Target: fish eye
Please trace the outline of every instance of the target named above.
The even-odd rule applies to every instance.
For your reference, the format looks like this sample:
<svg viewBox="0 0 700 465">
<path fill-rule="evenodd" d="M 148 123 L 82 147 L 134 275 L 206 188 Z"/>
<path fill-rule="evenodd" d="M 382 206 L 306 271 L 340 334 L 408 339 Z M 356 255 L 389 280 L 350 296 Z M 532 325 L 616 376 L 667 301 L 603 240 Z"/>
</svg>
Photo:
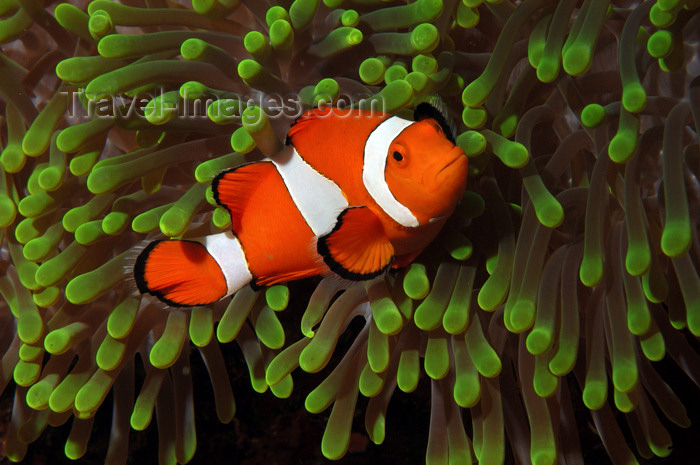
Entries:
<svg viewBox="0 0 700 465">
<path fill-rule="evenodd" d="M 404 157 L 403 156 L 400 152 L 396 151 L 393 152 L 393 157 L 397 162 L 401 162 L 402 161 Z"/>
</svg>

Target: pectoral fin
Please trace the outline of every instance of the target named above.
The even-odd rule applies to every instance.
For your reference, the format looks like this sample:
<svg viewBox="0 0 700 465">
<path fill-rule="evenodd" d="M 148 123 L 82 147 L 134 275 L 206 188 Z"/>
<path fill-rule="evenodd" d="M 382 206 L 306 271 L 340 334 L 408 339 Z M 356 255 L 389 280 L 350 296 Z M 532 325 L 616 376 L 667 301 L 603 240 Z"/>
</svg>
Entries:
<svg viewBox="0 0 700 465">
<path fill-rule="evenodd" d="M 394 248 L 385 233 L 381 223 L 372 211 L 365 207 L 351 207 L 346 209 L 339 215 L 336 225 L 332 231 L 318 239 L 317 250 L 331 270 L 343 278 L 353 280 L 363 280 L 370 279 L 382 273 L 390 266 L 394 256 Z"/>
</svg>

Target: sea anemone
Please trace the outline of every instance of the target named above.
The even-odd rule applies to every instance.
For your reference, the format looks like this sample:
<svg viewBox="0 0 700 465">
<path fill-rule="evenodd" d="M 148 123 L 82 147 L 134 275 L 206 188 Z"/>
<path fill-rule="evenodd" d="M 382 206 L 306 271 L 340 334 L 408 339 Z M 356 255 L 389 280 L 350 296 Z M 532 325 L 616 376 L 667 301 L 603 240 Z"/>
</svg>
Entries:
<svg viewBox="0 0 700 465">
<path fill-rule="evenodd" d="M 686 429 L 692 420 L 670 383 L 696 394 L 700 381 L 699 177 L 700 81 L 698 0 L 631 1 L 329 0 L 261 1 L 257 0 L 129 1 L 92 0 L 67 3 L 0 0 L 0 309 L 1 385 L 6 397 L 15 391 L 3 454 L 18 463 L 47 426 L 71 425 L 64 453 L 73 460 L 85 455 L 98 411 L 113 403 L 105 464 L 126 464 L 130 429 L 145 430 L 156 415 L 159 463 L 188 463 L 196 452 L 193 352 L 201 354 L 214 394 L 218 420 L 231 423 L 237 410 L 230 378 L 229 342 L 238 343 L 254 390 L 285 398 L 295 392 L 291 374 L 304 378 L 305 409 L 314 414 L 330 410 L 320 448 L 325 457 L 336 460 L 347 454 L 360 398 L 366 434 L 376 445 L 385 441 L 388 409 L 397 387 L 407 394 L 429 384 L 430 414 L 426 464 L 585 463 L 580 437 L 591 427 L 614 465 L 671 455 L 670 422 Z M 135 292 L 129 269 L 144 239 L 199 236 L 230 228 L 230 217 L 212 198 L 210 182 L 219 171 L 277 153 L 291 124 L 303 109 L 325 104 L 366 106 L 409 117 L 415 104 L 438 96 L 456 124 L 457 142 L 471 158 L 467 192 L 438 239 L 406 269 L 354 284 L 327 278 L 257 290 L 246 287 L 230 299 L 208 306 L 174 310 Z M 670 372 L 688 379 L 667 379 Z"/>
</svg>

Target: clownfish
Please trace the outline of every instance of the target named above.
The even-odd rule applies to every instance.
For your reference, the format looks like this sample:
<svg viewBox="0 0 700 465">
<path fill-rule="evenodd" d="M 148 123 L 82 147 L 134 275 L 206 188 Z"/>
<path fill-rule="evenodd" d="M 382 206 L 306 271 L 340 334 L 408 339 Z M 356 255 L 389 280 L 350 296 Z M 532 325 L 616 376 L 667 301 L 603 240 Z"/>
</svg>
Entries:
<svg viewBox="0 0 700 465">
<path fill-rule="evenodd" d="M 438 110 L 427 102 L 416 106 L 413 122 L 387 113 L 329 107 L 309 110 L 298 119 L 288 132 L 285 148 L 274 156 L 226 170 L 216 176 L 212 185 L 215 201 L 230 212 L 232 230 L 200 238 L 184 240 L 161 240 L 150 243 L 136 259 L 133 272 L 139 291 L 153 295 L 171 306 L 192 306 L 209 304 L 231 295 L 246 285 L 263 286 L 319 275 L 336 275 L 347 280 L 367 280 L 384 273 L 387 269 L 405 267 L 435 238 L 455 208 L 466 187 L 468 161 L 462 149 L 455 145 L 450 128 Z"/>
</svg>

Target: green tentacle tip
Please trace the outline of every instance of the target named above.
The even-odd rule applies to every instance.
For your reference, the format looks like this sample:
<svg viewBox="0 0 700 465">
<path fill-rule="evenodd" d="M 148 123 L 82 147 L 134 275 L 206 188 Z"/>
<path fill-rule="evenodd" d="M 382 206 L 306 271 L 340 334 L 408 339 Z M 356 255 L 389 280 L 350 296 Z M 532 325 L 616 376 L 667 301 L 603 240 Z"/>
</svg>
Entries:
<svg viewBox="0 0 700 465">
<path fill-rule="evenodd" d="M 341 25 L 348 27 L 356 27 L 359 22 L 359 15 L 357 11 L 351 9 L 343 12 L 341 16 Z"/>
<path fill-rule="evenodd" d="M 404 79 L 412 86 L 416 94 L 422 94 L 429 93 L 432 86 L 432 83 L 426 74 L 419 72 L 415 72 L 408 73 Z"/>
<path fill-rule="evenodd" d="M 564 222 L 564 211 L 562 206 L 556 198 L 550 194 L 548 190 L 540 194 L 535 198 L 533 200 L 535 204 L 535 212 L 540 223 L 549 228 L 557 228 Z"/>
<path fill-rule="evenodd" d="M 487 116 L 486 110 L 480 107 L 475 108 L 469 107 L 465 107 L 462 113 L 462 120 L 467 127 L 473 129 L 478 129 L 484 126 L 486 122 Z"/>
<path fill-rule="evenodd" d="M 198 81 L 193 80 L 185 82 L 181 85 L 178 92 L 180 97 L 184 100 L 193 101 L 199 98 L 206 97 L 216 92 Z M 191 41 L 195 43 L 203 42 L 198 39 L 189 39 L 183 43 L 183 47 Z"/>
<path fill-rule="evenodd" d="M 242 122 L 243 126 L 248 132 L 253 133 L 261 131 L 266 124 L 268 124 L 268 120 L 264 110 L 257 106 L 253 105 L 246 108 L 242 113 Z"/>
<path fill-rule="evenodd" d="M 61 294 L 60 288 L 53 286 L 45 288 L 41 291 L 37 292 L 32 295 L 34 301 L 37 306 L 41 308 L 48 308 L 55 304 L 58 300 Z"/>
<path fill-rule="evenodd" d="M 217 0 L 193 0 L 192 3 L 193 10 L 197 13 L 208 18 L 216 19 L 227 16 L 233 8 L 234 8 L 239 4 L 239 0 L 225 0 L 221 1 Z"/>
<path fill-rule="evenodd" d="M 115 32 L 115 28 L 111 18 L 108 13 L 102 10 L 99 10 L 90 16 L 88 23 L 88 29 L 93 38 L 100 40 L 99 39 Z"/>
<path fill-rule="evenodd" d="M 667 442 L 663 444 L 657 444 L 653 441 L 649 441 L 649 446 L 655 456 L 659 457 L 664 458 L 669 456 L 673 450 L 673 446 L 671 442 L 670 443 L 670 438 L 666 438 Z"/>
<path fill-rule="evenodd" d="M 65 353 L 73 344 L 74 338 L 78 337 L 81 329 L 79 326 L 84 326 L 78 322 L 65 327 L 54 330 L 48 333 L 44 341 L 44 346 L 47 352 L 54 355 Z"/>
<path fill-rule="evenodd" d="M 589 287 L 594 287 L 601 281 L 603 274 L 603 264 L 602 257 L 598 255 L 593 256 L 589 255 L 584 255 L 579 272 L 580 279 L 583 284 Z"/>
<path fill-rule="evenodd" d="M 410 266 L 404 278 L 403 283 L 404 291 L 409 298 L 416 300 L 424 299 L 428 294 L 430 289 L 430 283 L 427 276 L 425 266 L 418 263 L 412 263 Z"/>
<path fill-rule="evenodd" d="M 124 212 L 118 212 L 114 211 L 107 214 L 103 219 L 101 223 L 101 226 L 104 233 L 110 235 L 119 235 L 128 227 L 130 219 L 131 219 L 129 214 Z"/>
<path fill-rule="evenodd" d="M 124 279 L 124 267 L 123 254 L 113 258 L 100 267 L 92 271 L 79 275 L 74 278 L 66 285 L 65 294 L 68 301 L 74 304 L 85 304 L 95 299 L 119 283 Z"/>
<path fill-rule="evenodd" d="M 390 335 L 397 334 L 401 329 L 403 325 L 403 319 L 399 310 L 393 300 L 387 297 L 385 297 L 371 303 L 372 316 L 379 330 L 384 334 Z"/>
<path fill-rule="evenodd" d="M 613 362 L 612 382 L 616 389 L 624 393 L 630 392 L 637 384 L 638 380 L 638 373 L 636 361 L 619 360 L 621 361 Z"/>
<path fill-rule="evenodd" d="M 410 41 L 412 46 L 416 51 L 418 53 L 428 53 L 434 50 L 438 45 L 440 41 L 440 33 L 436 26 L 429 23 L 423 23 L 414 28 L 415 29 L 411 32 Z"/>
<path fill-rule="evenodd" d="M 552 465 L 556 463 L 557 459 L 557 452 L 554 446 L 549 447 L 542 445 L 543 449 L 537 449 L 533 448 L 531 452 L 531 459 L 533 465 Z"/>
<path fill-rule="evenodd" d="M 22 149 L 21 145 L 17 143 L 8 143 L 4 150 L 0 150 L 0 165 L 7 173 L 15 173 L 21 171 L 26 162 L 26 156 Z"/>
<path fill-rule="evenodd" d="M 419 72 L 427 75 L 432 74 L 437 72 L 439 66 L 436 58 L 429 54 L 419 54 L 412 59 L 411 66 L 412 71 Z"/>
<path fill-rule="evenodd" d="M 0 228 L 5 228 L 13 223 L 17 213 L 17 208 L 14 202 L 6 195 L 0 194 Z M 4 174 L 0 174 L 1 177 Z"/>
<path fill-rule="evenodd" d="M 404 392 L 411 392 L 415 390 L 417 386 L 420 374 L 419 367 L 420 362 L 417 350 L 406 350 L 401 353 L 397 374 L 397 382 L 399 389 Z"/>
<path fill-rule="evenodd" d="M 212 215 L 212 222 L 217 228 L 221 229 L 225 229 L 230 227 L 231 223 L 231 217 L 229 211 L 221 207 L 216 207 Z"/>
<path fill-rule="evenodd" d="M 633 131 L 623 129 L 623 130 L 618 131 L 611 141 L 608 147 L 608 154 L 611 160 L 616 163 L 625 163 L 629 161 L 636 152 L 638 143 L 637 133 Z"/>
<path fill-rule="evenodd" d="M 271 52 L 270 48 L 270 44 L 267 38 L 263 34 L 258 31 L 251 31 L 244 37 L 244 48 L 255 58 L 259 60 L 268 58 Z"/>
<path fill-rule="evenodd" d="M 83 457 L 87 451 L 86 444 L 81 440 L 76 440 L 70 437 L 66 441 L 64 448 L 64 453 L 66 457 L 72 460 L 77 460 Z"/>
<path fill-rule="evenodd" d="M 542 328 L 535 327 L 527 336 L 526 343 L 527 350 L 534 355 L 539 355 L 544 353 L 551 347 L 552 341 L 552 331 Z M 511 325 L 513 320 L 511 316 Z"/>
<path fill-rule="evenodd" d="M 242 102 L 237 99 L 219 99 L 211 103 L 207 108 L 207 115 L 211 121 L 220 125 L 224 125 L 234 123 L 239 120 L 242 107 Z"/>
<path fill-rule="evenodd" d="M 247 82 L 251 82 L 255 79 L 264 74 L 264 70 L 261 64 L 254 60 L 250 59 L 243 59 L 239 64 L 237 70 L 239 75 L 243 80 Z"/>
<path fill-rule="evenodd" d="M 592 63 L 592 49 L 588 44 L 580 43 L 573 43 L 566 51 L 563 56 L 563 69 L 569 74 L 575 76 L 581 75 L 587 72 Z"/>
<path fill-rule="evenodd" d="M 44 332 L 44 323 L 35 306 L 32 310 L 24 310 L 17 321 L 17 334 L 22 342 L 26 344 L 33 344 L 39 341 Z"/>
<path fill-rule="evenodd" d="M 126 341 L 118 341 L 108 335 L 102 342 L 99 347 L 95 357 L 98 366 L 102 369 L 108 371 L 116 369 L 123 359 L 126 347 Z"/>
<path fill-rule="evenodd" d="M 185 313 L 181 311 L 176 311 L 169 314 L 165 329 L 161 337 L 154 344 L 149 355 L 149 360 L 154 367 L 164 369 L 172 365 L 177 359 L 184 344 L 187 327 L 187 317 Z"/>
<path fill-rule="evenodd" d="M 661 239 L 661 247 L 664 254 L 670 257 L 679 257 L 687 253 L 692 243 L 692 231 L 689 222 L 681 220 L 682 221 L 674 221 L 672 220 L 665 223 Z"/>
<path fill-rule="evenodd" d="M 384 63 L 380 60 L 376 58 L 368 58 L 362 62 L 359 68 L 359 75 L 361 80 L 367 84 L 372 85 L 377 85 L 383 81 L 386 70 Z"/>
<path fill-rule="evenodd" d="M 110 336 L 116 339 L 121 339 L 127 336 L 131 331 L 134 325 L 141 299 L 140 297 L 130 296 L 120 302 L 111 312 L 107 322 L 107 330 Z"/>
<path fill-rule="evenodd" d="M 195 346 L 200 347 L 204 347 L 210 343 L 214 335 L 213 313 L 211 309 L 206 307 L 194 307 L 191 312 L 189 328 L 189 333 L 190 339 Z"/>
<path fill-rule="evenodd" d="M 473 250 L 473 245 L 468 238 L 460 234 L 455 234 L 455 235 L 448 237 L 446 244 L 451 257 L 455 259 L 455 260 L 464 261 L 471 257 Z"/>
<path fill-rule="evenodd" d="M 60 132 L 56 141 L 57 148 L 64 153 L 70 153 L 77 152 L 86 141 L 101 134 L 106 132 L 113 124 L 114 119 L 105 117 L 65 128 Z"/>
<path fill-rule="evenodd" d="M 456 21 L 459 26 L 463 28 L 472 28 L 477 26 L 479 22 L 480 18 L 479 10 L 476 8 L 470 8 L 463 3 L 459 5 L 456 18 Z"/>
<path fill-rule="evenodd" d="M 365 366 L 360 375 L 359 383 L 361 395 L 369 397 L 373 397 L 380 393 L 384 384 L 383 378 L 373 371 L 369 363 L 365 365 Z"/>
<path fill-rule="evenodd" d="M 239 153 L 243 154 L 248 153 L 257 147 L 253 138 L 250 134 L 245 128 L 241 127 L 234 131 L 231 137 L 231 146 L 233 150 Z"/>
<path fill-rule="evenodd" d="M 492 272 L 491 278 L 486 281 L 480 290 L 477 297 L 477 301 L 480 308 L 485 311 L 493 311 L 501 305 L 505 297 L 505 295 L 508 289 L 508 283 L 504 283 L 499 279 L 494 279 L 496 275 L 492 275 L 495 268 Z M 496 259 L 490 263 L 497 263 Z"/>
<path fill-rule="evenodd" d="M 586 380 L 582 397 L 584 403 L 589 410 L 597 410 L 602 407 L 607 397 L 607 392 L 608 388 L 606 380 L 598 381 L 592 381 Z"/>
<path fill-rule="evenodd" d="M 490 84 L 487 83 L 485 78 L 481 75 L 470 83 L 464 89 L 462 93 L 462 102 L 464 106 L 473 108 L 481 106 L 484 103 L 491 93 L 493 89 Z"/>
<path fill-rule="evenodd" d="M 18 351 L 19 359 L 28 362 L 36 362 L 40 360 L 44 355 L 44 348 L 40 345 L 30 345 L 23 343 L 20 346 Z"/>
<path fill-rule="evenodd" d="M 682 3 L 688 3 L 681 0 L 657 0 L 656 4 L 661 10 L 666 11 L 671 11 L 675 9 L 683 6 Z"/>
<path fill-rule="evenodd" d="M 494 119 L 493 126 L 498 132 L 505 137 L 510 137 L 515 131 L 517 126 L 518 120 L 518 115 L 513 113 L 509 113 L 511 114 L 499 115 Z"/>
<path fill-rule="evenodd" d="M 79 154 L 70 160 L 69 169 L 74 176 L 84 176 L 90 173 L 90 172 L 97 161 L 102 151 L 98 150 Z"/>
<path fill-rule="evenodd" d="M 279 311 L 283 310 L 287 307 L 289 300 L 289 288 L 285 285 L 273 285 L 266 290 L 265 295 L 266 301 L 268 306 L 274 310 Z"/>
<path fill-rule="evenodd" d="M 393 112 L 406 106 L 410 105 L 414 94 L 412 86 L 402 78 L 389 83 L 377 94 L 370 99 L 361 101 L 360 108 L 371 109 L 372 102 L 376 100 L 380 101 L 380 109 L 383 105 L 384 112 Z"/>
<path fill-rule="evenodd" d="M 144 113 L 146 120 L 155 125 L 160 125 L 165 124 L 171 120 L 176 116 L 179 98 L 179 91 L 170 91 L 157 96 L 157 97 L 148 102 L 144 109 Z"/>
<path fill-rule="evenodd" d="M 652 7 L 649 13 L 649 17 L 651 22 L 656 26 L 661 28 L 665 28 L 672 25 L 675 21 L 677 16 L 676 12 L 672 10 L 671 11 L 665 10 L 660 7 L 658 3 L 655 3 Z"/>
<path fill-rule="evenodd" d="M 266 11 L 265 20 L 268 27 L 271 27 L 274 22 L 280 19 L 287 21 L 289 21 L 290 17 L 287 11 L 284 7 L 280 6 L 273 6 Z"/>
<path fill-rule="evenodd" d="M 313 106 L 317 107 L 321 105 L 329 105 L 335 100 L 336 100 L 340 92 L 340 87 L 337 81 L 331 78 L 325 78 L 318 83 L 314 88 L 314 95 Z"/>
<path fill-rule="evenodd" d="M 475 157 L 484 152 L 487 146 L 486 138 L 480 133 L 476 131 L 466 131 L 459 135 L 456 140 L 458 146 L 463 149 L 466 155 L 471 158 Z"/>
<path fill-rule="evenodd" d="M 322 59 L 330 57 L 359 44 L 363 41 L 364 37 L 363 33 L 359 30 L 355 28 L 342 26 L 334 30 L 329 34 L 309 47 L 309 53 Z"/>
<path fill-rule="evenodd" d="M 255 332 L 258 338 L 263 345 L 271 349 L 279 349 L 284 346 L 285 338 L 284 330 L 274 311 L 268 306 L 264 306 L 258 315 L 254 325 Z"/>
<path fill-rule="evenodd" d="M 502 150 L 497 154 L 506 166 L 516 169 L 520 168 L 526 165 L 529 159 L 529 153 L 526 147 L 517 142 L 508 141 L 510 142 L 505 143 Z"/>
<path fill-rule="evenodd" d="M 448 374 L 450 366 L 450 359 L 447 340 L 446 338 L 436 338 L 430 337 L 427 342 L 424 363 L 424 369 L 430 378 L 438 380 L 443 378 Z"/>
<path fill-rule="evenodd" d="M 59 24 L 65 28 L 74 32 L 87 40 L 89 38 L 89 34 L 87 27 L 89 16 L 84 12 L 75 6 L 68 3 L 61 3 L 56 6 L 54 12 L 55 18 Z"/>
<path fill-rule="evenodd" d="M 673 35 L 667 30 L 660 30 L 653 33 L 650 37 L 647 43 L 647 49 L 650 55 L 655 58 L 663 58 L 667 56 L 671 53 L 673 45 Z"/>
<path fill-rule="evenodd" d="M 26 399 L 27 405 L 36 410 L 43 410 L 49 407 L 48 406 L 49 398 L 55 387 L 55 380 L 58 376 L 54 374 L 55 375 L 50 375 L 45 379 L 42 380 L 31 386 L 26 395 Z"/>
<path fill-rule="evenodd" d="M 652 361 L 661 361 L 664 357 L 666 353 L 665 348 L 665 342 L 660 332 L 656 332 L 640 339 L 640 343 L 645 357 Z"/>
<path fill-rule="evenodd" d="M 16 365 L 13 372 L 13 378 L 17 385 L 25 387 L 32 385 L 38 378 L 41 371 L 42 365 L 38 363 L 30 363 L 20 360 Z"/>
<path fill-rule="evenodd" d="M 170 237 L 174 237 L 181 236 L 187 229 L 191 221 L 193 216 L 204 201 L 204 191 L 209 187 L 204 184 L 197 184 L 188 191 L 186 195 L 164 212 L 160 218 L 159 223 L 159 227 L 162 233 Z"/>
<path fill-rule="evenodd" d="M 543 56 L 537 66 L 537 76 L 539 80 L 546 83 L 553 82 L 557 77 L 559 73 L 560 69 L 560 62 L 558 57 L 547 56 Z"/>
<path fill-rule="evenodd" d="M 210 45 L 204 41 L 200 39 L 195 38 L 191 38 L 186 40 L 181 44 L 180 49 L 181 54 L 184 59 L 193 61 L 197 60 L 202 57 Z"/>
<path fill-rule="evenodd" d="M 623 86 L 622 104 L 627 111 L 631 113 L 637 113 L 643 110 L 647 103 L 647 95 L 642 85 L 636 81 Z"/>
<path fill-rule="evenodd" d="M 528 299 L 519 299 L 512 308 L 510 316 L 510 323 L 512 330 L 516 333 L 520 333 L 525 331 L 531 327 L 534 323 L 536 310 L 535 303 Z"/>
<path fill-rule="evenodd" d="M 626 255 L 626 261 L 625 263 L 628 273 L 633 276 L 642 276 L 648 271 L 651 265 L 651 254 L 648 247 L 644 247 L 634 248 L 630 247 Z"/>
<path fill-rule="evenodd" d="M 384 75 L 384 79 L 387 84 L 389 84 L 395 81 L 402 80 L 407 76 L 408 72 L 406 68 L 403 64 L 395 64 L 388 67 Z"/>
<path fill-rule="evenodd" d="M 605 108 L 601 105 L 593 103 L 595 104 L 590 104 L 585 107 L 584 108 L 581 113 L 581 121 L 583 125 L 589 128 L 594 128 L 598 127 L 603 124 L 606 118 L 606 113 Z"/>
<path fill-rule="evenodd" d="M 294 39 L 294 31 L 290 23 L 284 19 L 277 19 L 270 27 L 269 33 L 270 37 L 270 41 L 273 48 L 282 52 L 288 51 L 292 46 Z"/>
</svg>

